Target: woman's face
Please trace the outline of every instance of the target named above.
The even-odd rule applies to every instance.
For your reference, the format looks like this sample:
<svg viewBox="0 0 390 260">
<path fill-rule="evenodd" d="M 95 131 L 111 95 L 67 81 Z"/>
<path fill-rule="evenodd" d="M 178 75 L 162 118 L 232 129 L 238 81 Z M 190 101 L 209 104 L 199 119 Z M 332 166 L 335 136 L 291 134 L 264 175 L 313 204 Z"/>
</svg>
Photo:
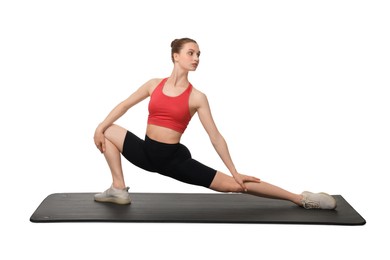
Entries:
<svg viewBox="0 0 390 260">
<path fill-rule="evenodd" d="M 199 60 L 200 52 L 198 44 L 191 42 L 184 44 L 182 50 L 181 48 L 180 53 L 175 53 L 174 56 L 175 62 L 177 63 L 183 68 L 189 71 L 195 71 L 197 68 L 199 64 Z"/>
</svg>

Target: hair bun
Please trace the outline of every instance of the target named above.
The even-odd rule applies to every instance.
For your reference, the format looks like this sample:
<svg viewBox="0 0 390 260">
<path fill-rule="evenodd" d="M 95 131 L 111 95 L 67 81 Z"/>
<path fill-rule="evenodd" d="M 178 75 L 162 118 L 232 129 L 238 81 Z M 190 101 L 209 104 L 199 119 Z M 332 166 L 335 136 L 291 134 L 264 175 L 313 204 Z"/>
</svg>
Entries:
<svg viewBox="0 0 390 260">
<path fill-rule="evenodd" d="M 171 43 L 171 48 L 173 48 L 175 44 L 180 40 L 178 39 L 174 39 Z"/>
</svg>

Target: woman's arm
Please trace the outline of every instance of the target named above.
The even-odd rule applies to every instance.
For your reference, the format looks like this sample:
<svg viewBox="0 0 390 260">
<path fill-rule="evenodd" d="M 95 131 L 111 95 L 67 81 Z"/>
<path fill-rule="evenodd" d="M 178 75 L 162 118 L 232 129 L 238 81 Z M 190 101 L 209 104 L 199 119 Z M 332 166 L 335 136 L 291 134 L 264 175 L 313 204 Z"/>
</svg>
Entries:
<svg viewBox="0 0 390 260">
<path fill-rule="evenodd" d="M 199 93 L 198 102 L 199 106 L 197 110 L 198 115 L 201 122 L 208 135 L 213 146 L 224 163 L 230 172 L 234 176 L 237 172 L 237 171 L 233 162 L 230 155 L 227 144 L 224 138 L 219 131 L 213 119 L 210 108 L 207 98 L 203 93 Z"/>
<path fill-rule="evenodd" d="M 212 116 L 210 107 L 206 96 L 202 93 L 198 92 L 197 99 L 197 112 L 200 120 L 204 128 L 209 136 L 211 142 L 216 151 L 226 166 L 236 181 L 241 185 L 244 190 L 246 190 L 244 183 L 246 181 L 253 181 L 257 182 L 261 181 L 257 178 L 240 174 L 237 171 L 230 155 L 227 143 L 217 128 Z"/>
<path fill-rule="evenodd" d="M 122 116 L 132 107 L 138 103 L 145 99 L 150 95 L 154 88 L 158 83 L 160 79 L 152 79 L 144 84 L 133 93 L 126 99 L 117 105 L 107 116 L 98 126 L 95 131 L 94 138 L 95 143 L 99 150 L 103 153 L 105 150 L 104 134 L 105 130 L 113 124 L 117 120 Z"/>
</svg>

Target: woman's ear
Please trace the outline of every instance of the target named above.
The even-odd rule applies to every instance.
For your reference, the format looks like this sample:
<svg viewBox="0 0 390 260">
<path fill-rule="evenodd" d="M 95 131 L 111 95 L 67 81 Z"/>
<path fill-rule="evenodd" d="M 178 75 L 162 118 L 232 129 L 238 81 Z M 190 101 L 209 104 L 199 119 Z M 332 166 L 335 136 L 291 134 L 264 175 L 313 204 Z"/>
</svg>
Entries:
<svg viewBox="0 0 390 260">
<path fill-rule="evenodd" d="M 173 55 L 175 63 L 176 62 L 179 60 L 179 54 L 178 53 L 174 53 Z"/>
</svg>

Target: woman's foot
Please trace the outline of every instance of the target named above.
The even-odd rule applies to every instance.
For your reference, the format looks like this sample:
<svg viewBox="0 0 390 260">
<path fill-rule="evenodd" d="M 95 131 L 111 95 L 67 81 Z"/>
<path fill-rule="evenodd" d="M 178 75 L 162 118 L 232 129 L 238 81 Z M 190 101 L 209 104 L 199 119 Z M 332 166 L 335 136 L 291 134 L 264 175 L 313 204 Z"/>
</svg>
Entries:
<svg viewBox="0 0 390 260">
<path fill-rule="evenodd" d="M 301 194 L 303 198 L 301 201 L 302 205 L 305 209 L 335 209 L 337 205 L 336 200 L 330 195 L 326 193 L 320 192 L 322 193 L 314 193 L 306 191 L 305 191 Z"/>
<path fill-rule="evenodd" d="M 109 202 L 119 204 L 130 204 L 131 202 L 130 194 L 128 193 L 129 187 L 127 187 L 123 189 L 117 189 L 112 186 L 111 187 L 102 193 L 95 194 L 94 199 L 99 202 Z"/>
</svg>

